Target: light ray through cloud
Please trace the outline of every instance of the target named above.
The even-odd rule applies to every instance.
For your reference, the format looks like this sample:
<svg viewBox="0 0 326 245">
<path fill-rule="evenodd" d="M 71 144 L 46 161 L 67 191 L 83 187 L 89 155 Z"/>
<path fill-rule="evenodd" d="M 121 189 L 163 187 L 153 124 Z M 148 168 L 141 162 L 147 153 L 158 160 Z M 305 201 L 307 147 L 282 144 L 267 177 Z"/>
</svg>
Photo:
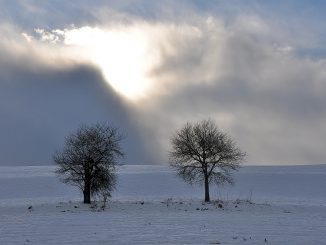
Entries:
<svg viewBox="0 0 326 245">
<path fill-rule="evenodd" d="M 159 62 L 158 50 L 155 49 L 155 38 L 152 36 L 153 32 L 153 27 L 145 26 L 122 26 L 118 28 L 107 29 L 103 28 L 85 26 L 85 27 L 71 29 L 55 30 L 48 32 L 37 28 L 36 31 L 40 36 L 40 40 L 50 42 L 55 44 L 62 38 L 62 43 L 69 48 L 70 52 L 74 59 L 90 62 L 99 67 L 104 77 L 114 90 L 126 98 L 132 101 L 136 101 L 146 96 L 146 92 L 151 89 L 153 81 L 150 76 L 150 72 Z"/>
</svg>

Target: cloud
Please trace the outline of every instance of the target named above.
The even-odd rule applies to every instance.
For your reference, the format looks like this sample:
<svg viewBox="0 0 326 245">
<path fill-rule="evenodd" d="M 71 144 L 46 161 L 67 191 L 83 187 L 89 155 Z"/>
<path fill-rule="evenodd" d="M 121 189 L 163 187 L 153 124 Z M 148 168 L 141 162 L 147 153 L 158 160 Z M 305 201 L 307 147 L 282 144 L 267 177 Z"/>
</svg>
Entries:
<svg viewBox="0 0 326 245">
<path fill-rule="evenodd" d="M 151 99 L 151 104 L 140 109 L 144 114 L 140 116 L 146 125 L 145 129 L 155 134 L 162 149 L 169 149 L 169 138 L 177 125 L 181 125 L 187 120 L 191 121 L 209 117 L 216 119 L 222 129 L 227 130 L 249 154 L 248 162 L 262 164 L 324 163 L 326 155 L 322 149 L 326 127 L 324 125 L 326 110 L 324 106 L 326 102 L 324 95 L 326 92 L 325 59 L 316 60 L 301 57 L 292 52 L 285 52 L 279 49 L 274 40 L 267 39 L 261 36 L 261 27 L 256 31 L 249 31 L 245 28 L 233 29 L 235 25 L 227 26 L 218 20 L 213 23 L 211 19 L 196 27 L 196 31 L 191 34 L 182 31 L 172 32 L 168 44 L 165 39 L 162 45 L 173 47 L 172 49 L 163 49 L 161 63 L 154 72 L 158 86 L 158 92 Z M 158 148 L 152 150 L 159 152 Z"/>
<path fill-rule="evenodd" d="M 166 163 L 169 147 L 169 139 L 175 130 L 187 121 L 193 121 L 209 117 L 215 119 L 221 128 L 229 133 L 249 155 L 248 163 L 267 164 L 325 163 L 326 155 L 323 145 L 326 128 L 325 124 L 326 65 L 325 56 L 313 54 L 305 50 L 318 50 L 324 37 L 313 31 L 313 42 L 306 27 L 285 25 L 284 17 L 274 21 L 275 17 L 267 14 L 266 9 L 242 5 L 235 8 L 227 4 L 217 6 L 211 3 L 200 4 L 195 1 L 174 3 L 168 0 L 166 7 L 152 3 L 143 8 L 114 1 L 110 6 L 97 2 L 90 6 L 84 2 L 74 8 L 71 4 L 25 1 L 28 7 L 17 20 L 17 25 L 1 24 L 0 32 L 5 37 L 0 40 L 1 64 L 0 93 L 1 133 L 4 137 L 0 139 L 2 163 L 49 163 L 52 152 L 61 145 L 64 136 L 81 124 L 109 120 L 127 131 L 128 139 L 125 145 L 129 163 Z M 143 95 L 133 101 L 122 95 L 121 78 L 129 82 L 134 78 L 137 89 L 144 84 Z M 9 8 L 22 8 L 21 3 L 13 1 Z M 176 10 L 179 5 L 184 6 L 182 13 L 178 15 Z M 71 15 L 76 9 L 81 10 L 80 16 Z M 301 28 L 305 30 L 297 36 L 292 35 Z M 31 11 L 39 22 L 30 20 Z M 141 73 L 132 73 L 134 67 Z M 293 23 L 295 17 L 289 17 Z M 29 23 L 21 24 L 28 19 Z"/>
<path fill-rule="evenodd" d="M 70 51 L 60 46 L 56 46 L 51 42 L 44 43 L 34 40 L 29 43 L 19 31 L 9 25 L 0 32 L 8 34 L 0 43 L 0 71 L 2 75 L 0 79 L 0 115 L 1 119 L 0 126 L 1 137 L 0 139 L 1 165 L 18 165 L 51 164 L 54 151 L 62 146 L 65 136 L 74 131 L 78 126 L 97 122 L 108 121 L 119 128 L 127 137 L 123 143 L 123 147 L 128 152 L 128 156 L 124 161 L 128 163 L 153 163 L 152 154 L 143 155 L 144 147 L 139 140 L 140 136 L 130 116 L 129 105 L 117 95 L 103 78 L 100 69 L 89 63 L 77 62 L 71 55 Z"/>
</svg>

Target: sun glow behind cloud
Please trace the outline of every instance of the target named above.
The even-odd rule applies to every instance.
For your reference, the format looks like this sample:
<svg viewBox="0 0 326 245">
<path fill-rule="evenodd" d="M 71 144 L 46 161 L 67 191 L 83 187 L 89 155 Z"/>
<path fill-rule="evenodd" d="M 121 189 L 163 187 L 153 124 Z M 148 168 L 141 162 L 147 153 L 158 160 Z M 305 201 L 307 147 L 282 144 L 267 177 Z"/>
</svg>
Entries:
<svg viewBox="0 0 326 245">
<path fill-rule="evenodd" d="M 105 79 L 115 91 L 127 99 L 134 102 L 167 93 L 170 86 L 176 86 L 174 79 L 175 75 L 170 72 L 165 72 L 166 69 L 171 70 L 178 69 L 178 73 L 190 73 L 181 67 L 179 62 L 183 62 L 183 58 L 178 57 L 179 52 L 183 52 L 189 46 L 195 49 L 200 44 L 212 41 L 217 45 L 222 46 L 226 33 L 222 24 L 211 17 L 195 24 L 184 24 L 135 22 L 131 24 L 123 24 L 115 26 L 106 26 L 96 27 L 84 26 L 79 28 L 73 27 L 66 29 L 57 29 L 46 31 L 47 30 L 36 28 L 33 37 L 23 32 L 22 35 L 28 43 L 33 39 L 49 45 L 49 52 L 54 53 L 58 56 L 63 56 L 68 60 L 72 60 L 79 63 L 82 62 L 93 64 L 100 69 Z M 196 59 L 199 66 L 197 70 L 204 68 L 209 70 L 204 74 L 200 72 L 199 76 L 192 76 L 190 80 L 178 81 L 179 84 L 196 82 L 201 81 L 204 75 L 205 80 L 210 80 L 211 72 L 210 65 L 200 61 L 207 58 L 195 57 L 197 53 L 186 57 L 186 61 Z M 168 65 L 164 63 L 167 59 L 172 60 Z M 208 34 L 214 36 L 213 40 L 206 35 Z M 212 54 L 209 51 L 209 58 Z"/>
<path fill-rule="evenodd" d="M 105 78 L 108 82 L 116 91 L 130 100 L 135 101 L 145 96 L 147 91 L 151 88 L 152 84 L 150 76 L 150 72 L 153 67 L 158 61 L 158 56 L 152 46 L 151 42 L 153 41 L 149 33 L 142 29 L 131 26 L 105 30 L 97 28 L 85 27 L 74 29 L 64 31 L 64 44 L 74 48 L 76 56 L 82 59 L 89 60 L 100 68 Z"/>
</svg>

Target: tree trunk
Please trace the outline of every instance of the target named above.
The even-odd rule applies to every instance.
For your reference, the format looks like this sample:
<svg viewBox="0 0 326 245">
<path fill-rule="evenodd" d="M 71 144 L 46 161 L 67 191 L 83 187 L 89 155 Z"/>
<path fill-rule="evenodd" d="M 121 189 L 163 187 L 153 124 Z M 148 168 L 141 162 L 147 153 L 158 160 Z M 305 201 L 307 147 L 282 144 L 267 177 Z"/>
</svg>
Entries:
<svg viewBox="0 0 326 245">
<path fill-rule="evenodd" d="M 209 186 L 208 176 L 205 176 L 205 202 L 210 202 Z"/>
<path fill-rule="evenodd" d="M 84 201 L 84 203 L 89 204 L 91 203 L 91 190 L 90 185 L 89 183 L 85 183 L 85 187 L 83 191 Z"/>
</svg>

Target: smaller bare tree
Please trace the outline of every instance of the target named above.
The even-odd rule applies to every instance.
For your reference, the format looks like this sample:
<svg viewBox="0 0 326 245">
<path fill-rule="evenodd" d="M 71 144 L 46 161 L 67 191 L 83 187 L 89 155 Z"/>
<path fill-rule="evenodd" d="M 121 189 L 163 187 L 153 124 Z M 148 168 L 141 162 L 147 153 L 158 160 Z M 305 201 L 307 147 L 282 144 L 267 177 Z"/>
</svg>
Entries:
<svg viewBox="0 0 326 245">
<path fill-rule="evenodd" d="M 83 126 L 78 129 L 76 133 L 70 135 L 66 138 L 64 147 L 61 151 L 57 151 L 54 156 L 54 161 L 58 166 L 56 172 L 64 183 L 69 183 L 78 187 L 83 193 L 84 203 L 91 203 L 91 196 L 100 193 L 105 193 L 110 194 L 114 188 L 116 183 L 116 177 L 115 170 L 119 158 L 123 157 L 123 153 L 121 149 L 120 143 L 123 137 L 116 128 L 114 128 L 107 124 L 98 124 L 91 126 Z"/>
<path fill-rule="evenodd" d="M 172 150 L 170 153 L 170 164 L 177 172 L 177 174 L 190 184 L 197 183 L 204 184 L 205 192 L 205 202 L 210 202 L 209 184 L 212 183 L 219 185 L 226 183 L 233 184 L 233 179 L 231 174 L 232 170 L 236 170 L 240 167 L 240 163 L 244 160 L 246 153 L 242 152 L 236 145 L 234 141 L 225 133 L 219 130 L 216 124 L 211 120 L 205 120 L 194 124 L 187 123 L 181 130 L 177 131 L 171 141 L 172 145 Z"/>
</svg>

